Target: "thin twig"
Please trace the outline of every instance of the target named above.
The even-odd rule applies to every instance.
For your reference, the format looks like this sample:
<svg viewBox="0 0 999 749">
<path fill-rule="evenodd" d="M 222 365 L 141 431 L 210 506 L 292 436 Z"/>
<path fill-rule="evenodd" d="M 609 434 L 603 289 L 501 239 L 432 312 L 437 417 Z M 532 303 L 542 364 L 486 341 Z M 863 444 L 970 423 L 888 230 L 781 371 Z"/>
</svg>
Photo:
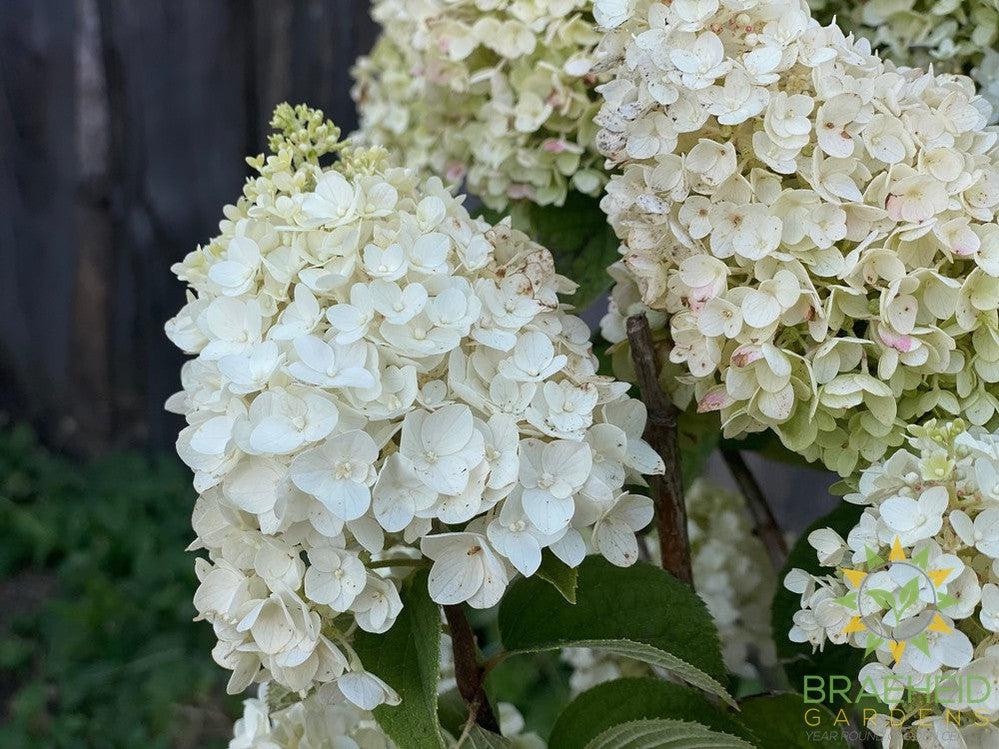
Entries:
<svg viewBox="0 0 999 749">
<path fill-rule="evenodd" d="M 685 505 L 683 495 L 681 466 L 677 432 L 678 410 L 660 386 L 658 360 L 647 319 L 644 313 L 627 318 L 627 331 L 638 385 L 648 413 L 645 439 L 662 458 L 666 467 L 665 476 L 649 476 L 649 482 L 656 508 L 657 527 L 662 567 L 683 581 L 692 584 L 692 574 Z"/>
<path fill-rule="evenodd" d="M 728 448 L 721 448 L 722 456 L 746 500 L 758 536 L 765 546 L 775 570 L 780 570 L 789 555 L 786 540 L 777 522 L 773 512 L 759 484 L 739 450 Z"/>
<path fill-rule="evenodd" d="M 478 662 L 475 636 L 461 605 L 444 605 L 443 609 L 449 627 L 453 650 L 456 683 L 459 693 L 468 705 L 471 718 L 486 730 L 499 733 L 498 721 L 492 711 L 484 690 L 484 673 Z"/>
</svg>

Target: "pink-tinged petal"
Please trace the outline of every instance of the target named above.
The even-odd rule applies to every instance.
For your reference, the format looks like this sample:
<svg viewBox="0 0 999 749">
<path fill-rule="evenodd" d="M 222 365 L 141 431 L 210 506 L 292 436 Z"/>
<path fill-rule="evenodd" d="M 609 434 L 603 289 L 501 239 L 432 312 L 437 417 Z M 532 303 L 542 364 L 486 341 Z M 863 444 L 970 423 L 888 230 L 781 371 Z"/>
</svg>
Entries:
<svg viewBox="0 0 999 749">
<path fill-rule="evenodd" d="M 722 410 L 734 402 L 725 389 L 711 390 L 697 403 L 697 413 L 703 413 Z"/>
<path fill-rule="evenodd" d="M 745 367 L 754 362 L 764 357 L 759 347 L 747 344 L 738 347 L 732 354 L 730 361 L 733 366 L 740 367 Z"/>
<path fill-rule="evenodd" d="M 902 353 L 906 353 L 910 352 L 917 347 L 918 343 L 914 337 L 909 335 L 897 334 L 888 330 L 880 330 L 879 336 L 884 344 Z"/>
</svg>

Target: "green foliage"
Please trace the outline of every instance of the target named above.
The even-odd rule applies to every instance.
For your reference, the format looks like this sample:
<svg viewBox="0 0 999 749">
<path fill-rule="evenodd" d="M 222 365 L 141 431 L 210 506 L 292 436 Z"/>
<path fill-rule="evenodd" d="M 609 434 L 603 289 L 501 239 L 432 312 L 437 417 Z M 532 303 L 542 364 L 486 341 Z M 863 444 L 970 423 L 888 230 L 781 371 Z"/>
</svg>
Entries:
<svg viewBox="0 0 999 749">
<path fill-rule="evenodd" d="M 680 450 L 683 485 L 687 489 L 694 480 L 702 475 L 710 455 L 719 444 L 721 436 L 721 427 L 717 413 L 699 413 L 692 407 L 680 413 L 677 427 L 678 445 Z"/>
<path fill-rule="evenodd" d="M 784 446 L 779 437 L 769 430 L 751 433 L 737 439 L 722 439 L 723 448 L 757 453 L 769 459 L 779 463 L 821 471 L 825 469 L 819 461 L 811 462 L 798 453 L 790 450 Z"/>
<path fill-rule="evenodd" d="M 825 676 L 836 675 L 845 675 L 855 682 L 863 661 L 863 652 L 855 648 L 828 645 L 823 651 L 813 653 L 810 643 L 792 643 L 787 636 L 792 624 L 792 616 L 800 609 L 800 596 L 786 589 L 781 585 L 775 593 L 772 609 L 772 626 L 778 654 L 792 687 L 796 689 L 803 688 L 804 677 L 811 675 Z M 798 568 L 814 574 L 828 574 L 829 569 L 819 565 L 815 550 L 807 541 L 808 535 L 816 529 L 830 527 L 844 537 L 857 522 L 863 508 L 845 502 L 838 505 L 832 512 L 815 522 L 804 531 L 791 551 L 778 580 L 782 581 L 792 568 Z"/>
<path fill-rule="evenodd" d="M 740 721 L 755 732 L 761 749 L 848 749 L 844 738 L 838 733 L 834 714 L 823 706 L 805 703 L 801 695 L 794 693 L 784 693 L 771 695 L 761 695 L 747 699 L 741 705 Z M 815 727 L 810 727 L 806 722 L 806 718 L 819 721 Z"/>
<path fill-rule="evenodd" d="M 395 689 L 401 698 L 399 706 L 378 706 L 374 712 L 379 724 L 399 746 L 414 749 L 441 749 L 444 745 L 438 720 L 437 686 L 438 682 L 441 632 L 440 609 L 430 600 L 427 585 L 427 572 L 421 570 L 406 580 L 401 593 L 404 608 L 391 629 L 385 634 L 373 634 L 358 630 L 353 645 L 366 670 L 378 676 Z"/>
<path fill-rule="evenodd" d="M 0 697 L 6 704 L 6 720 L 0 730 L 0 745 L 7 747 L 198 747 L 223 746 L 229 734 L 237 700 L 224 696 L 225 673 L 208 657 L 215 640 L 208 624 L 193 622 L 192 593 L 196 585 L 192 556 L 183 550 L 191 539 L 189 520 L 194 498 L 187 469 L 171 459 L 152 460 L 136 455 L 118 455 L 82 467 L 42 451 L 29 430 L 21 428 L 0 433 L 0 526 L 5 530 L 0 552 L 0 663 L 4 676 Z"/>
<path fill-rule="evenodd" d="M 569 701 L 571 696 L 568 684 L 568 668 L 554 652 L 516 654 L 506 658 L 488 672 L 485 683 L 485 688 L 493 704 L 504 702 L 514 705 L 523 717 L 527 731 L 535 733 L 543 738 L 548 736 L 558 716 Z"/>
<path fill-rule="evenodd" d="M 737 737 L 707 729 L 703 725 L 680 720 L 640 720 L 618 725 L 608 729 L 587 745 L 585 749 L 691 749 L 695 747 L 712 747 L 712 749 L 751 749 L 752 745 Z"/>
<path fill-rule="evenodd" d="M 699 693 L 683 686 L 653 678 L 623 678 L 595 686 L 576 697 L 559 717 L 550 737 L 549 749 L 574 749 L 585 746 L 612 726 L 642 719 L 662 718 L 696 721 L 711 729 L 754 741 L 753 735 L 738 719 L 720 709 Z"/>
<path fill-rule="evenodd" d="M 690 587 L 681 583 L 663 570 L 642 562 L 628 568 L 617 568 L 599 556 L 590 556 L 579 568 L 576 604 L 569 603 L 547 582 L 533 578 L 518 579 L 506 592 L 499 609 L 500 638 L 507 650 L 514 652 L 533 652 L 569 646 L 583 646 L 607 650 L 668 668 L 677 676 L 726 700 L 731 700 L 721 683 L 726 677 L 714 624 L 704 604 Z"/>
<path fill-rule="evenodd" d="M 539 578 L 548 582 L 556 588 L 567 602 L 574 604 L 576 600 L 576 590 L 578 582 L 578 570 L 567 565 L 555 556 L 549 549 L 544 549 L 542 557 L 542 562 L 536 573 Z"/>
</svg>

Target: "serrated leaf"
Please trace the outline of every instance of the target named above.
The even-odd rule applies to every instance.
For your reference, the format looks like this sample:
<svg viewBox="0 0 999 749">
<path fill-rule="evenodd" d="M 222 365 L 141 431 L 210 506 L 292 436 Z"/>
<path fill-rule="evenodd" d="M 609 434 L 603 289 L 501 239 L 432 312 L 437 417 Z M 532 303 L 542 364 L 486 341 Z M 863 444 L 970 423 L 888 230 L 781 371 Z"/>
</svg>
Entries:
<svg viewBox="0 0 999 749">
<path fill-rule="evenodd" d="M 792 617 L 800 608 L 800 595 L 789 591 L 781 585 L 775 594 L 772 606 L 772 625 L 777 653 L 793 688 L 803 689 L 805 676 L 816 676 L 845 675 L 853 684 L 864 660 L 863 651 L 852 647 L 827 645 L 823 650 L 814 652 L 810 643 L 794 643 L 787 637 L 792 625 Z M 810 533 L 821 528 L 830 527 L 845 538 L 858 520 L 864 508 L 843 501 L 830 513 L 809 526 L 801 534 L 777 580 L 782 581 L 792 568 L 798 568 L 810 573 L 820 575 L 829 574 L 829 569 L 819 564 L 815 550 L 807 541 Z"/>
<path fill-rule="evenodd" d="M 660 568 L 644 563 L 625 568 L 615 567 L 601 557 L 590 556 L 579 567 L 576 604 L 570 604 L 547 582 L 530 578 L 519 579 L 508 590 L 500 604 L 498 620 L 501 640 L 509 652 L 534 652 L 574 646 L 584 646 L 616 652 L 661 665 L 687 681 L 728 701 L 733 700 L 721 685 L 726 676 L 715 626 L 703 602 L 690 588 Z"/>
<path fill-rule="evenodd" d="M 555 261 L 556 270 L 579 285 L 577 291 L 565 300 L 581 311 L 611 287 L 612 280 L 606 269 L 620 257 L 618 250 L 620 243 L 608 223 L 597 198 L 570 191 L 563 206 L 542 206 L 523 200 L 512 209 L 513 225 L 525 231 L 537 242 L 551 251 Z"/>
<path fill-rule="evenodd" d="M 401 594 L 404 607 L 392 627 L 386 633 L 374 634 L 358 630 L 353 645 L 365 669 L 379 677 L 395 689 L 402 701 L 398 706 L 378 706 L 373 712 L 379 724 L 398 746 L 416 749 L 442 749 L 444 742 L 438 718 L 437 690 L 438 686 L 441 631 L 440 609 L 430 599 L 427 586 L 428 571 L 421 569 L 404 582 Z"/>
<path fill-rule="evenodd" d="M 723 685 L 707 674 L 677 656 L 647 644 L 624 639 L 618 640 L 581 640 L 572 642 L 572 646 L 590 648 L 614 655 L 641 661 L 666 670 L 686 683 L 715 696 L 733 707 L 738 705 Z"/>
<path fill-rule="evenodd" d="M 543 552 L 541 564 L 535 574 L 555 587 L 567 602 L 576 603 L 576 590 L 578 582 L 578 570 L 567 565 L 546 548 Z"/>
<path fill-rule="evenodd" d="M 713 730 L 742 737 L 748 741 L 754 741 L 754 735 L 736 716 L 727 712 L 700 693 L 682 685 L 650 677 L 622 678 L 600 684 L 580 694 L 569 704 L 558 718 L 549 738 L 549 749 L 577 749 L 584 746 L 612 726 L 631 721 L 650 718 L 694 720 Z"/>
<path fill-rule="evenodd" d="M 749 698 L 741 703 L 742 709 L 740 720 L 756 734 L 760 749 L 846 749 L 847 744 L 835 723 L 835 715 L 824 706 L 804 702 L 803 697 L 795 692 L 772 695 L 762 695 Z M 812 722 L 818 717 L 818 725 L 811 727 L 805 723 L 806 711 L 816 711 L 807 714 Z"/>
<path fill-rule="evenodd" d="M 716 749 L 754 749 L 753 745 L 738 737 L 710 730 L 701 724 L 678 720 L 653 719 L 633 721 L 615 726 L 608 729 L 595 739 L 586 745 L 586 749 L 693 749 L 697 747 Z"/>
</svg>

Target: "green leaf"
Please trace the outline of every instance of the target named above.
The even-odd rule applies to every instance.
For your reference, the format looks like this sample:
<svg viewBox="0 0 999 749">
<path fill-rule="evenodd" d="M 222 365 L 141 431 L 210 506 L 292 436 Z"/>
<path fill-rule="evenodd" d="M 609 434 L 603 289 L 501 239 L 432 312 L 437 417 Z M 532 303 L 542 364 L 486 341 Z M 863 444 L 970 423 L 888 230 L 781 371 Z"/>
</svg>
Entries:
<svg viewBox="0 0 999 749">
<path fill-rule="evenodd" d="M 595 649 L 614 655 L 641 661 L 668 671 L 688 684 L 716 696 L 734 707 L 736 703 L 727 690 L 712 677 L 678 657 L 661 649 L 646 644 L 625 639 L 618 640 L 581 640 L 574 642 L 573 646 Z"/>
<path fill-rule="evenodd" d="M 448 732 L 455 736 L 460 735 L 469 714 L 468 706 L 455 687 L 438 695 L 438 712 L 439 722 L 444 731 Z"/>
<path fill-rule="evenodd" d="M 514 226 L 525 231 L 537 242 L 551 251 L 555 261 L 556 270 L 579 285 L 575 294 L 567 299 L 579 310 L 583 310 L 611 287 L 612 280 L 606 269 L 619 258 L 618 248 L 620 244 L 599 206 L 599 199 L 570 191 L 563 206 L 541 206 L 525 201 L 518 203 L 512 210 Z"/>
<path fill-rule="evenodd" d="M 846 749 L 848 745 L 835 722 L 835 715 L 824 706 L 806 703 L 801 695 L 794 693 L 755 696 L 742 702 L 740 720 L 752 730 L 758 738 L 760 749 Z M 817 724 L 810 727 L 806 720 Z"/>
<path fill-rule="evenodd" d="M 590 556 L 579 567 L 576 604 L 570 604 L 549 583 L 533 578 L 521 578 L 510 587 L 500 604 L 498 620 L 501 640 L 509 652 L 533 652 L 576 646 L 596 648 L 663 666 L 690 683 L 732 703 L 722 683 L 726 678 L 716 628 L 703 602 L 692 589 L 658 567 L 641 562 L 627 568 L 615 567 L 601 557 Z"/>
<path fill-rule="evenodd" d="M 543 552 L 541 565 L 535 573 L 539 578 L 548 582 L 555 587 L 567 602 L 575 604 L 576 600 L 576 591 L 578 580 L 578 570 L 567 565 L 546 548 Z"/>
<path fill-rule="evenodd" d="M 488 671 L 485 681 L 485 689 L 493 705 L 506 702 L 515 706 L 525 721 L 525 729 L 544 737 L 548 736 L 558 716 L 569 702 L 571 698 L 565 666 L 557 653 L 549 651 L 538 653 L 525 653 L 508 656 Z"/>
<path fill-rule="evenodd" d="M 549 749 L 574 749 L 585 746 L 609 728 L 621 723 L 643 719 L 656 718 L 695 720 L 712 729 L 753 740 L 753 734 L 733 716 L 723 711 L 701 694 L 681 685 L 649 677 L 619 679 L 598 685 L 578 695 L 566 708 L 557 720 L 549 740 Z"/>
<path fill-rule="evenodd" d="M 800 608 L 800 595 L 789 591 L 781 585 L 776 592 L 772 606 L 772 625 L 777 653 L 793 688 L 804 691 L 804 680 L 806 676 L 828 677 L 834 675 L 841 675 L 849 679 L 851 684 L 856 684 L 856 675 L 864 662 L 864 655 L 859 649 L 828 644 L 823 650 L 813 653 L 809 643 L 793 643 L 788 638 L 793 616 Z M 803 531 L 790 553 L 787 561 L 778 578 L 781 582 L 792 568 L 798 568 L 813 574 L 828 574 L 830 569 L 820 565 L 815 551 L 807 541 L 808 535 L 816 529 L 830 527 L 845 538 L 851 529 L 858 521 L 863 508 L 843 501 L 830 513 L 817 521 Z M 833 704 L 842 704 L 842 700 L 836 700 Z"/>
<path fill-rule="evenodd" d="M 678 443 L 681 455 L 682 478 L 684 487 L 688 488 L 692 482 L 703 474 L 707 461 L 721 440 L 721 430 L 720 421 L 716 413 L 697 413 L 695 409 L 690 408 L 680 414 L 678 421 Z"/>
<path fill-rule="evenodd" d="M 816 470 L 825 470 L 821 463 L 808 460 L 800 454 L 785 447 L 778 436 L 769 430 L 749 434 L 743 437 L 732 439 L 722 439 L 723 448 L 755 452 L 769 459 L 779 463 Z"/>
<path fill-rule="evenodd" d="M 696 747 L 712 747 L 712 749 L 753 749 L 753 745 L 737 737 L 711 730 L 700 724 L 679 720 L 640 720 L 614 726 L 586 745 L 586 749 L 692 749 Z"/>
<path fill-rule="evenodd" d="M 437 689 L 438 685 L 441 626 L 439 608 L 430 599 L 427 587 L 427 570 L 420 570 L 405 581 L 401 594 L 404 608 L 391 629 L 381 635 L 360 631 L 355 634 L 354 648 L 366 670 L 381 678 L 398 692 L 402 702 L 396 706 L 379 706 L 373 711 L 378 723 L 399 746 L 415 749 L 441 749 L 444 744 L 438 717 Z"/>
</svg>

